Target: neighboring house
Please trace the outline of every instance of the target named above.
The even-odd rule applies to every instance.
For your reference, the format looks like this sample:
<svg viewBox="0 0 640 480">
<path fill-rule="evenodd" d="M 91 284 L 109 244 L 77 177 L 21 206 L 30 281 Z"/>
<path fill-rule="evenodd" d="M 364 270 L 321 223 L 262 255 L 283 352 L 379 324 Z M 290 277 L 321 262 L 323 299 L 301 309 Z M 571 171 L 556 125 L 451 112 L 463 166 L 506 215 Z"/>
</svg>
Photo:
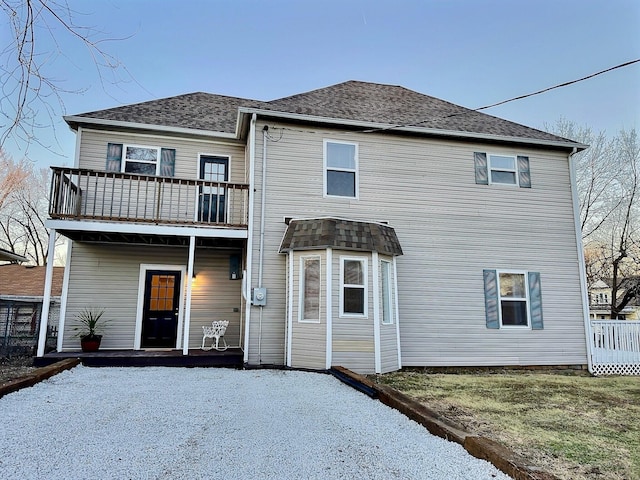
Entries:
<svg viewBox="0 0 640 480">
<path fill-rule="evenodd" d="M 324 369 L 337 364 L 362 372 L 388 372 L 404 366 L 480 366 L 588 364 L 585 329 L 589 313 L 570 155 L 586 146 L 557 136 L 471 110 L 397 86 L 352 81 L 268 102 L 197 93 L 64 117 L 78 137 L 74 168 L 54 167 L 49 229 L 70 239 L 58 344 L 60 352 L 79 349 L 72 332 L 74 314 L 87 304 L 105 306 L 110 321 L 101 349 L 180 349 L 185 355 L 202 344 L 202 327 L 217 319 L 230 320 L 226 341 L 243 350 L 245 363 Z"/>
<path fill-rule="evenodd" d="M 45 281 L 45 267 L 39 266 L 26 266 L 11 264 L 0 265 L 0 354 L 6 354 L 32 352 L 36 345 L 38 329 L 38 323 L 42 306 Z M 63 279 L 63 267 L 53 267 L 52 278 L 50 318 L 57 319 L 59 310 Z M 55 326 L 51 325 L 50 332 L 55 330 Z"/>
<path fill-rule="evenodd" d="M 602 280 L 597 280 L 589 289 L 589 304 L 590 318 L 594 320 L 611 320 L 611 313 L 612 291 L 611 287 Z M 623 308 L 614 320 L 640 320 L 639 312 L 640 308 L 638 304 L 638 299 L 634 298 Z M 619 299 L 624 295 L 625 291 L 624 287 L 625 281 L 620 285 L 621 289 L 617 299 Z"/>
</svg>

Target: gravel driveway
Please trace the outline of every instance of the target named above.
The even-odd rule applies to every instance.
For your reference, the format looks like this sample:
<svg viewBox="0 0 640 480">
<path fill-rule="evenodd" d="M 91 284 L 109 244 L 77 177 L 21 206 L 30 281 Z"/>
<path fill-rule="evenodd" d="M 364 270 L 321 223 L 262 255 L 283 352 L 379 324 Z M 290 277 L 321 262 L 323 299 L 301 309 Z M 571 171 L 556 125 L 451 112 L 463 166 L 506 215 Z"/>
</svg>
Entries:
<svg viewBox="0 0 640 480">
<path fill-rule="evenodd" d="M 468 455 L 461 446 L 431 435 L 425 429 L 396 411 L 355 391 L 328 375 L 291 371 L 210 369 L 144 368 L 97 368 L 75 367 L 35 386 L 0 398 L 0 478 L 5 479 L 201 479 L 509 479 L 492 465 Z"/>
</svg>

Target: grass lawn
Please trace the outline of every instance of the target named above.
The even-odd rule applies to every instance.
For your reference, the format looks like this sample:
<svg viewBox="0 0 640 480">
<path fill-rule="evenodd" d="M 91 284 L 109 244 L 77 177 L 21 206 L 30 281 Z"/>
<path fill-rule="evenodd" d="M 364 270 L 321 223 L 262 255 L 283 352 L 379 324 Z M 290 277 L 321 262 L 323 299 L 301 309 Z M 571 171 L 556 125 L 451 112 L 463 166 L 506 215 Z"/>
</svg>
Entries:
<svg viewBox="0 0 640 480">
<path fill-rule="evenodd" d="M 374 377 L 377 382 L 392 386 L 460 424 L 469 432 L 493 438 L 562 479 L 640 479 L 640 377 L 595 377 L 541 373 L 507 373 L 431 374 L 419 372 L 404 371 Z"/>
</svg>

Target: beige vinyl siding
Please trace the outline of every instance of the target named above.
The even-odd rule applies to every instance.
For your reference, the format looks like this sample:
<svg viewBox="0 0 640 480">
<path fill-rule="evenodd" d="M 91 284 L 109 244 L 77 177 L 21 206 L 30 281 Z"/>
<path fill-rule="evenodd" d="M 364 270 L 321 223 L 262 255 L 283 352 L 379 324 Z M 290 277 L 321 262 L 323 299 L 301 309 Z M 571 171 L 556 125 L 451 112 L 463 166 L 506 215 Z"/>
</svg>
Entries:
<svg viewBox="0 0 640 480">
<path fill-rule="evenodd" d="M 333 249 L 333 273 L 332 278 L 333 290 L 332 305 L 333 309 L 332 332 L 332 365 L 345 367 L 361 373 L 375 373 L 375 349 L 373 323 L 374 322 L 373 307 L 372 271 L 371 254 L 367 252 L 353 252 Z M 367 262 L 367 289 L 365 293 L 367 297 L 367 318 L 360 317 L 340 316 L 340 272 L 341 264 L 340 257 L 361 258 Z"/>
<path fill-rule="evenodd" d="M 175 178 L 197 179 L 199 175 L 199 154 L 230 157 L 229 168 L 229 182 L 244 183 L 248 180 L 245 171 L 245 147 L 241 145 L 174 136 L 137 134 L 114 131 L 105 131 L 89 129 L 83 129 L 80 148 L 80 163 L 79 168 L 91 169 L 104 171 L 106 166 L 107 147 L 108 143 L 117 143 L 176 149 L 175 170 Z"/>
<path fill-rule="evenodd" d="M 69 277 L 69 287 L 63 344 L 63 350 L 78 349 L 79 341 L 74 336 L 74 315 L 85 306 L 93 305 L 106 308 L 105 317 L 109 322 L 104 329 L 101 349 L 134 349 L 140 270 L 140 264 L 186 266 L 188 258 L 188 249 L 150 246 L 94 245 L 73 242 Z M 189 348 L 199 348 L 202 340 L 202 325 L 210 324 L 211 320 L 226 319 L 231 322 L 225 337 L 230 345 L 239 345 L 240 328 L 241 280 L 229 280 L 229 252 L 219 253 L 210 250 L 196 249 L 194 269 L 198 274 L 192 289 L 192 309 Z M 186 279 L 182 279 L 184 292 L 186 296 Z M 235 307 L 239 312 L 232 312 Z"/>
<path fill-rule="evenodd" d="M 285 227 L 283 216 L 303 218 L 337 216 L 358 220 L 386 221 L 395 228 L 405 254 L 397 259 L 402 365 L 510 365 L 587 363 L 580 288 L 578 253 L 575 236 L 567 154 L 550 150 L 383 134 L 341 132 L 269 122 L 270 134 L 279 138 L 279 142 L 268 141 L 268 175 L 265 243 L 264 284 L 269 290 L 269 304 L 263 311 L 262 360 L 277 361 L 282 357 L 285 313 L 285 259 L 277 253 Z M 540 271 L 545 330 L 490 330 L 485 327 L 482 270 L 488 268 Z M 357 142 L 359 147 L 359 200 L 323 197 L 323 139 Z M 475 184 L 473 151 L 529 156 L 533 189 Z M 259 240 L 262 134 L 256 136 L 256 197 L 253 236 Z M 257 362 L 257 308 L 252 314 L 251 362 Z M 256 285 L 259 242 L 254 242 L 254 274 L 251 284 Z M 255 131 L 260 132 L 264 124 L 259 122 Z"/>
<path fill-rule="evenodd" d="M 326 253 L 322 251 L 311 251 L 309 252 L 293 252 L 294 258 L 293 283 L 292 338 L 291 367 L 298 368 L 326 369 L 326 333 L 327 329 L 326 316 Z M 300 322 L 299 318 L 301 306 L 300 301 L 300 268 L 301 258 L 311 256 L 319 259 L 321 263 L 320 300 L 320 323 Z"/>
<path fill-rule="evenodd" d="M 194 270 L 197 274 L 196 278 L 192 285 L 192 304 L 190 324 L 189 348 L 200 348 L 203 334 L 202 326 L 209 326 L 213 320 L 226 320 L 230 322 L 225 335 L 225 339 L 228 345 L 238 347 L 241 341 L 241 308 L 243 301 L 241 290 L 242 280 L 229 280 L 229 262 L 230 254 L 238 254 L 242 252 L 216 252 L 212 250 L 196 249 L 194 265 Z"/>
</svg>

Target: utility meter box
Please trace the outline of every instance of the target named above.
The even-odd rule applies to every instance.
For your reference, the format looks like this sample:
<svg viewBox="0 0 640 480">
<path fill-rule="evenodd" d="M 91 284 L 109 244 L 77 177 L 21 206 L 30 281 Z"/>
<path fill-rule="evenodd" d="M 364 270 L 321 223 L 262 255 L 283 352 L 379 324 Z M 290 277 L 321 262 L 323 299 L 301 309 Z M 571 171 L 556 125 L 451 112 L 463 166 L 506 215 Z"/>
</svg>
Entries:
<svg viewBox="0 0 640 480">
<path fill-rule="evenodd" d="M 257 288 L 257 287 L 252 289 L 252 304 L 256 306 L 265 306 L 266 304 L 267 289 L 263 287 Z"/>
</svg>

